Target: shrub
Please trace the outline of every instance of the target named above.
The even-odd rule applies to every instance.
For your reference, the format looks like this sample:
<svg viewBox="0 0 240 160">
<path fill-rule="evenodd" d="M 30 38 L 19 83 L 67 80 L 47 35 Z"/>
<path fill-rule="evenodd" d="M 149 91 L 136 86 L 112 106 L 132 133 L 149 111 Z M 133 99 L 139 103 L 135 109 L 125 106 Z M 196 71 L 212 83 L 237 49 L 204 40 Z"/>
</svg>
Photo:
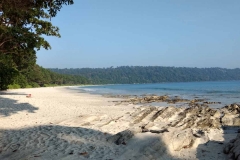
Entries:
<svg viewBox="0 0 240 160">
<path fill-rule="evenodd" d="M 34 88 L 32 86 L 28 84 L 28 86 L 27 84 L 25 88 Z"/>
<path fill-rule="evenodd" d="M 8 88 L 11 89 L 18 89 L 22 87 L 18 84 L 11 84 L 13 85 L 8 85 Z"/>
<path fill-rule="evenodd" d="M 43 87 L 51 87 L 58 86 L 60 85 L 54 84 L 44 84 Z"/>
<path fill-rule="evenodd" d="M 14 82 L 15 84 L 19 84 L 21 88 L 26 88 L 27 84 L 27 80 L 25 76 L 21 74 L 20 74 L 15 78 Z"/>
<path fill-rule="evenodd" d="M 30 84 L 33 88 L 37 88 L 40 87 L 39 84 L 35 82 L 31 82 Z"/>
</svg>

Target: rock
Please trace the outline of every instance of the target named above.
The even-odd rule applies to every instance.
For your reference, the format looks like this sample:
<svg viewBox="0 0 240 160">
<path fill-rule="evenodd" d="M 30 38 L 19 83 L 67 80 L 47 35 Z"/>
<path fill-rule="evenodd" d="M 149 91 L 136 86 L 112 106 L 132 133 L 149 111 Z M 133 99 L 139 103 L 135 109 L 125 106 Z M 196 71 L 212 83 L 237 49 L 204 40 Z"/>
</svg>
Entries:
<svg viewBox="0 0 240 160">
<path fill-rule="evenodd" d="M 231 104 L 229 105 L 222 108 L 222 109 L 224 113 L 230 112 L 232 114 L 240 114 L 240 105 L 236 104 Z"/>
<path fill-rule="evenodd" d="M 166 132 L 170 132 L 166 129 L 162 129 L 164 130 L 149 130 L 149 132 L 153 133 L 157 133 L 157 134 Z"/>
<path fill-rule="evenodd" d="M 227 113 L 229 114 L 225 114 L 223 118 L 222 116 L 222 120 L 221 118 L 223 126 L 240 126 L 240 119 L 239 115 L 235 115 L 231 114 Z"/>
<path fill-rule="evenodd" d="M 130 128 L 108 138 L 108 141 L 114 143 L 118 145 L 123 144 L 128 144 L 128 140 L 133 137 L 137 133 L 143 133 L 148 132 L 148 134 L 154 134 L 159 133 L 159 136 L 167 136 L 168 142 L 174 151 L 178 151 L 184 148 L 188 148 L 194 145 L 208 143 L 209 141 L 208 133 L 213 129 L 220 129 L 228 127 L 232 127 L 240 126 L 240 110 L 239 105 L 233 104 L 226 106 L 220 109 L 211 108 L 205 104 L 196 104 L 197 100 L 192 100 L 192 106 L 186 107 L 172 107 L 172 106 L 160 108 L 157 107 L 147 106 L 138 107 L 135 111 L 129 115 L 129 124 Z M 126 100 L 130 103 L 136 102 L 139 103 L 146 103 L 156 101 L 156 102 L 165 100 L 168 101 L 168 97 L 158 96 L 146 96 L 142 97 L 135 97 L 130 100 Z M 234 157 L 238 157 L 240 149 L 238 140 L 235 140 L 228 143 L 230 144 L 226 146 L 223 152 Z"/>
<path fill-rule="evenodd" d="M 193 135 L 193 133 L 191 129 L 187 129 L 180 131 L 176 131 L 173 136 L 172 138 L 171 145 L 172 146 L 174 151 L 179 151 L 184 148 L 190 148 L 193 144 L 196 138 Z"/>
<path fill-rule="evenodd" d="M 233 143 L 228 143 L 224 148 L 223 152 L 226 154 L 229 154 L 230 150 L 233 146 Z"/>
<path fill-rule="evenodd" d="M 209 117 L 206 118 L 197 122 L 197 128 L 204 129 L 202 130 L 207 130 L 212 128 L 216 129 L 221 128 L 221 124 L 219 120 L 220 119 L 212 119 Z"/>
<path fill-rule="evenodd" d="M 154 122 L 154 120 L 158 118 L 166 109 L 165 107 L 164 109 L 162 109 L 158 111 L 152 116 L 151 121 Z"/>
<path fill-rule="evenodd" d="M 236 117 L 238 118 L 234 118 L 233 121 L 233 126 L 240 126 L 240 118 Z"/>
<path fill-rule="evenodd" d="M 221 102 L 213 102 L 205 101 L 202 103 L 209 104 L 221 104 Z"/>
<path fill-rule="evenodd" d="M 179 108 L 171 106 L 170 106 L 165 109 L 167 110 L 163 110 L 165 111 L 161 114 L 161 116 L 163 119 L 167 119 L 171 117 L 179 111 Z"/>
<path fill-rule="evenodd" d="M 132 129 L 128 129 L 118 133 L 114 135 L 107 138 L 108 143 L 109 142 L 112 142 L 118 145 L 122 144 L 126 145 L 128 140 L 132 138 L 135 134 L 140 133 L 142 132 L 141 128 L 130 128 Z"/>
<path fill-rule="evenodd" d="M 217 109 L 212 109 L 208 107 L 198 106 L 194 106 L 186 109 L 179 113 L 176 119 L 171 125 L 173 127 L 182 127 L 183 129 L 190 128 L 195 128 L 199 129 L 206 130 L 213 128 L 221 128 L 220 117 L 221 116 L 220 111 L 216 110 Z"/>
<path fill-rule="evenodd" d="M 221 116 L 221 112 L 219 110 L 215 110 L 217 111 L 212 115 L 214 118 L 220 118 Z"/>
<path fill-rule="evenodd" d="M 223 115 L 221 119 L 223 125 L 226 126 L 240 126 L 240 109 L 239 105 L 235 104 L 231 104 L 231 105 L 226 106 L 221 109 L 223 114 Z"/>
<path fill-rule="evenodd" d="M 135 117 L 134 116 L 133 123 L 134 124 L 136 124 L 140 122 L 148 115 L 155 110 L 156 110 L 156 107 L 149 107 L 143 110 Z"/>
<path fill-rule="evenodd" d="M 240 134 L 238 133 L 237 137 L 229 142 L 225 147 L 223 151 L 225 154 L 228 154 L 228 158 L 231 159 L 236 159 L 236 160 L 240 159 Z"/>
</svg>

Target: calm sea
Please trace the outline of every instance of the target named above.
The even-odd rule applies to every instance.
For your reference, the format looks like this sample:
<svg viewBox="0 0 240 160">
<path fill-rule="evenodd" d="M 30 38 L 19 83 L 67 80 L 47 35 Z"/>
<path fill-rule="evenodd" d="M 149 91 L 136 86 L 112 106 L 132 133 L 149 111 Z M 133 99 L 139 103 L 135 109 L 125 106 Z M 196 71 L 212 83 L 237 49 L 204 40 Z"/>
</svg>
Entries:
<svg viewBox="0 0 240 160">
<path fill-rule="evenodd" d="M 110 85 L 88 86 L 79 87 L 75 88 L 81 90 L 82 92 L 86 92 L 94 94 L 98 94 L 105 95 L 103 94 L 122 95 L 141 95 L 150 94 L 163 95 L 174 96 L 178 96 L 185 99 L 193 99 L 195 98 L 204 99 L 208 101 L 221 102 L 221 106 L 233 103 L 240 103 L 240 81 L 215 81 L 213 82 L 190 82 L 172 83 L 168 83 L 146 84 L 128 84 Z"/>
</svg>

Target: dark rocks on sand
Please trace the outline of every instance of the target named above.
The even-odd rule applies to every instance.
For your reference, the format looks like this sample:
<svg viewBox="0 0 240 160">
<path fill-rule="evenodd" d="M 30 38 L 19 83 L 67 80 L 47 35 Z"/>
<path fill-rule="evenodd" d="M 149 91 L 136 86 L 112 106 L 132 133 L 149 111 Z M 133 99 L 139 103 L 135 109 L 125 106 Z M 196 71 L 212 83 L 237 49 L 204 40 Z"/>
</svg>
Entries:
<svg viewBox="0 0 240 160">
<path fill-rule="evenodd" d="M 128 114 L 129 118 L 129 129 L 125 130 L 114 135 L 109 137 L 107 140 L 118 145 L 122 144 L 127 145 L 129 140 L 137 133 L 145 134 L 146 132 L 154 134 L 159 134 L 159 136 L 164 136 L 168 137 L 173 150 L 178 151 L 182 149 L 190 148 L 194 145 L 201 143 L 206 143 L 210 140 L 207 134 L 211 129 L 222 129 L 229 126 L 240 126 L 240 109 L 238 104 L 232 104 L 219 109 L 211 108 L 205 104 L 206 105 L 197 105 L 196 101 L 192 101 L 193 105 L 188 107 L 175 107 L 171 106 L 163 108 L 154 107 L 150 106 L 138 107 L 134 113 Z M 230 142 L 224 149 L 224 153 L 228 154 L 230 158 L 235 159 L 240 159 L 240 132 L 237 138 Z M 150 96 L 143 98 L 135 98 L 130 100 L 131 102 L 136 101 L 148 101 L 157 100 L 162 101 L 163 99 L 167 100 L 168 97 Z"/>
<path fill-rule="evenodd" d="M 239 133 L 236 138 L 230 141 L 225 147 L 223 151 L 225 154 L 228 154 L 228 158 L 234 160 L 239 160 L 240 158 L 240 133 Z"/>
</svg>

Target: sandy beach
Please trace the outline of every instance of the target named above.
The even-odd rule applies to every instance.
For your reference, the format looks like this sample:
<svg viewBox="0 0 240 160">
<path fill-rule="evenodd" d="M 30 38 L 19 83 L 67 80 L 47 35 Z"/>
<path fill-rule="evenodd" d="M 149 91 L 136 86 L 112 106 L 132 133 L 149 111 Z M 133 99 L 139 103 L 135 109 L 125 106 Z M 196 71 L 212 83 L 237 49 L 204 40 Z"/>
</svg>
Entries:
<svg viewBox="0 0 240 160">
<path fill-rule="evenodd" d="M 108 98 L 98 95 L 92 95 L 85 93 L 80 93 L 76 90 L 72 90 L 67 87 L 22 89 L 0 92 L 0 160 L 6 160 L 37 159 L 41 160 L 50 159 L 103 159 L 107 160 L 114 159 L 130 160 L 139 159 L 145 160 L 153 159 L 227 159 L 227 155 L 223 151 L 230 140 L 236 138 L 238 132 L 234 129 L 224 130 L 218 127 L 214 127 L 204 130 L 198 130 L 199 126 L 191 127 L 187 127 L 179 122 L 175 125 L 170 125 L 180 118 L 178 113 L 186 110 L 170 108 L 164 110 L 165 107 L 144 107 L 132 104 L 124 105 L 126 104 L 117 105 L 112 102 L 119 99 Z M 211 120 L 218 116 L 217 112 L 212 115 Z M 28 94 L 32 94 L 30 98 L 26 97 Z M 154 115 L 160 115 L 161 111 L 161 118 Z M 188 113 L 185 117 L 189 117 Z M 196 121 L 201 122 L 197 119 Z"/>
</svg>

